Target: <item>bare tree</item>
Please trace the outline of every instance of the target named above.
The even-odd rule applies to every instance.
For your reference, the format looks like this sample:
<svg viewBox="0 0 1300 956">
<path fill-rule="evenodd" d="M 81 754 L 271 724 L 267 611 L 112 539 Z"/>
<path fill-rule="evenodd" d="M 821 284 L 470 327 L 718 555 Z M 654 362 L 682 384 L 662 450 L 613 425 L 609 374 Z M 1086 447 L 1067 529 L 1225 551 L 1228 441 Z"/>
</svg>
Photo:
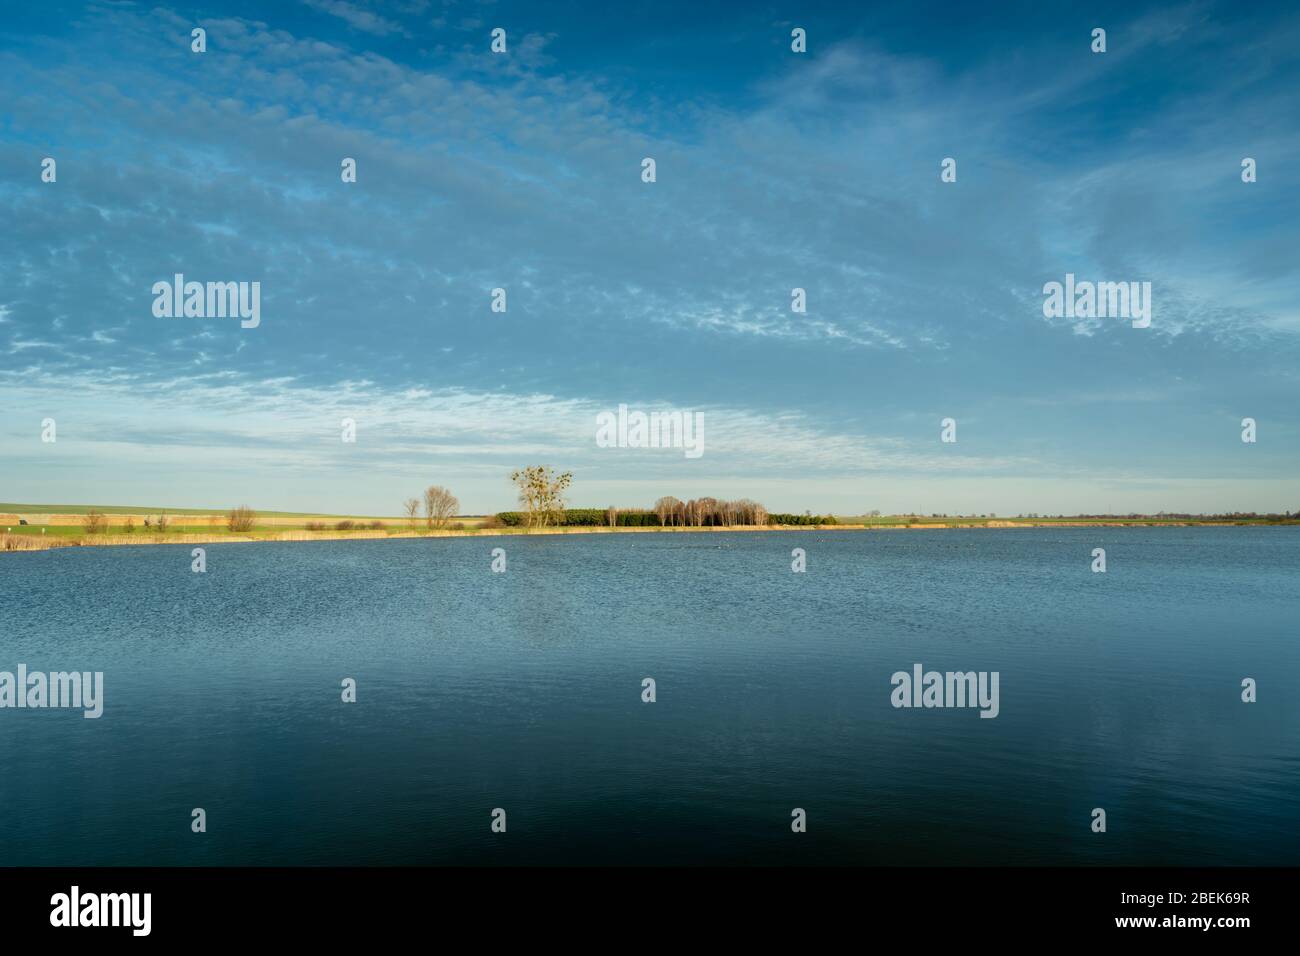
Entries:
<svg viewBox="0 0 1300 956">
<path fill-rule="evenodd" d="M 132 534 L 135 526 L 133 517 L 129 516 L 125 520 L 123 527 L 126 534 Z"/>
<path fill-rule="evenodd" d="M 426 525 L 429 529 L 442 528 L 457 514 L 460 504 L 458 500 L 448 489 L 434 485 L 424 490 L 424 501 L 426 517 Z"/>
<path fill-rule="evenodd" d="M 161 513 L 157 517 L 155 521 L 156 530 L 160 533 L 165 533 L 169 523 L 169 519 L 165 513 Z"/>
<path fill-rule="evenodd" d="M 655 501 L 653 509 L 662 526 L 675 525 L 697 527 L 711 526 L 724 527 L 751 525 L 767 525 L 768 513 L 764 506 L 750 499 L 721 500 L 707 496 L 683 502 L 674 497 L 666 496 Z"/>
<path fill-rule="evenodd" d="M 720 522 L 719 507 L 719 503 L 717 499 L 710 497 L 700 498 L 697 504 L 699 509 L 699 524 L 702 526 L 706 524 L 716 525 Z"/>
<path fill-rule="evenodd" d="M 256 518 L 256 513 L 246 505 L 241 505 L 227 513 L 227 529 L 232 532 L 247 532 L 253 529 Z"/>
<path fill-rule="evenodd" d="M 763 526 L 767 524 L 768 514 L 764 506 L 750 499 L 742 499 L 737 503 L 739 511 L 739 519 L 743 524 Z"/>
<path fill-rule="evenodd" d="M 90 509 L 83 517 L 82 522 L 84 530 L 86 534 L 101 534 L 105 532 L 107 527 L 107 519 L 102 513 L 94 509 Z"/>
<path fill-rule="evenodd" d="M 737 524 L 737 519 L 739 510 L 737 502 L 730 500 L 724 500 L 719 503 L 719 507 L 722 515 L 722 521 L 724 525 L 729 527 Z"/>
<path fill-rule="evenodd" d="M 417 526 L 420 506 L 420 500 L 416 498 L 408 498 L 403 502 L 403 506 L 408 522 L 413 529 Z"/>
<path fill-rule="evenodd" d="M 655 502 L 654 509 L 661 526 L 668 526 L 676 521 L 678 510 L 682 503 L 673 496 L 665 496 L 660 498 Z"/>
</svg>

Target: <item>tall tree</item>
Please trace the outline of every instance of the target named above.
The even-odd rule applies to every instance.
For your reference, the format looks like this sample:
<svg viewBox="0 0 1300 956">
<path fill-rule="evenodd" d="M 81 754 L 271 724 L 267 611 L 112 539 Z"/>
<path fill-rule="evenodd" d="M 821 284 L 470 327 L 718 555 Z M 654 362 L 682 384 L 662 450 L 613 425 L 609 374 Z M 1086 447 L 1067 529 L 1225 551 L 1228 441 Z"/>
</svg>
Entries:
<svg viewBox="0 0 1300 956">
<path fill-rule="evenodd" d="M 668 526 L 673 520 L 676 514 L 676 509 L 680 505 L 680 501 L 674 497 L 670 496 L 665 496 L 658 499 L 654 505 L 654 510 L 659 520 L 661 526 Z"/>
<path fill-rule="evenodd" d="M 572 480 L 572 473 L 556 474 L 550 466 L 529 466 L 512 473 L 510 477 L 518 489 L 519 502 L 526 515 L 528 528 L 557 524 L 563 523 L 565 508 L 564 494 Z"/>
<path fill-rule="evenodd" d="M 442 528 L 457 514 L 460 506 L 458 499 L 447 489 L 440 486 L 433 485 L 428 487 L 424 492 L 424 499 L 426 524 L 429 529 Z"/>
</svg>

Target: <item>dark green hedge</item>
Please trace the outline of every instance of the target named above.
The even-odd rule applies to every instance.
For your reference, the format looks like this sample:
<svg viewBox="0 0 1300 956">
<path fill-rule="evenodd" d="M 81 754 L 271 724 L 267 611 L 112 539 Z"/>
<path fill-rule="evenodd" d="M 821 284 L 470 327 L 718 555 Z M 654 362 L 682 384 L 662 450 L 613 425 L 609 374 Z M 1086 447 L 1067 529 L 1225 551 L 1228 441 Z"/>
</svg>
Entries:
<svg viewBox="0 0 1300 956">
<path fill-rule="evenodd" d="M 580 527 L 606 526 L 608 522 L 606 509 L 567 509 L 561 526 Z M 633 511 L 618 511 L 617 518 L 617 526 L 659 526 L 658 516 L 653 512 Z M 524 513 L 512 511 L 499 513 L 495 516 L 505 527 L 520 527 L 525 525 L 526 517 Z"/>
<path fill-rule="evenodd" d="M 774 525 L 833 525 L 838 523 L 833 515 L 807 515 L 785 514 L 771 514 L 768 519 L 768 523 Z"/>
</svg>

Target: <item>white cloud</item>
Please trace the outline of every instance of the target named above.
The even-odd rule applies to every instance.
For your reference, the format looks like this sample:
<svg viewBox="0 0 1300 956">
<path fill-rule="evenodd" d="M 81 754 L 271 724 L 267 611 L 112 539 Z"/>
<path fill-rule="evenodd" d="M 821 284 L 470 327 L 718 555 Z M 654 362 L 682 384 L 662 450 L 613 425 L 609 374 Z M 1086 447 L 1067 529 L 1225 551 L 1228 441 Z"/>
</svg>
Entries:
<svg viewBox="0 0 1300 956">
<path fill-rule="evenodd" d="M 318 11 L 323 12 L 343 20 L 356 29 L 378 36 L 385 36 L 395 33 L 404 33 L 403 28 L 395 22 L 366 9 L 360 5 L 342 0 L 301 0 L 308 6 Z"/>
</svg>

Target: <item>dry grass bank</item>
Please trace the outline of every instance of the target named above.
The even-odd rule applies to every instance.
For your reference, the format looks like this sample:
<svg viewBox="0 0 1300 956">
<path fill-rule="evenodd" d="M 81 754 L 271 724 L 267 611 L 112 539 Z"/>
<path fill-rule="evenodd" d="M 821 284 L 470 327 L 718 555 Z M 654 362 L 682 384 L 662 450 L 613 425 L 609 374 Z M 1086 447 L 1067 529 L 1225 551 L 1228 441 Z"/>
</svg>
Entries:
<svg viewBox="0 0 1300 956">
<path fill-rule="evenodd" d="M 101 547 L 227 543 L 290 542 L 332 540 L 364 540 L 457 537 L 493 537 L 553 535 L 614 534 L 679 534 L 783 530 L 840 530 L 838 526 L 771 527 L 736 526 L 732 527 L 672 528 L 648 527 L 555 527 L 528 529 L 518 528 L 478 528 L 459 530 L 450 529 L 427 531 L 398 530 L 308 531 L 304 530 L 260 531 L 243 534 L 224 532 L 182 532 L 159 534 L 58 535 L 24 534 L 0 534 L 0 551 L 33 551 L 64 547 Z M 865 530 L 859 527 L 845 530 Z"/>
<path fill-rule="evenodd" d="M 224 530 L 153 533 L 83 535 L 0 532 L 0 551 L 38 551 L 61 547 L 100 547 L 340 540 L 378 540 L 453 537 L 506 537 L 527 535 L 646 534 L 696 534 L 750 532 L 865 532 L 952 529 L 1178 527 L 1202 526 L 1225 527 L 1247 525 L 1247 522 L 1206 521 L 1085 521 L 1025 519 L 871 524 L 685 527 L 587 526 L 534 528 L 485 527 L 431 530 L 398 529 L 310 530 L 297 529 L 278 531 L 263 528 L 247 533 L 232 533 Z"/>
</svg>

